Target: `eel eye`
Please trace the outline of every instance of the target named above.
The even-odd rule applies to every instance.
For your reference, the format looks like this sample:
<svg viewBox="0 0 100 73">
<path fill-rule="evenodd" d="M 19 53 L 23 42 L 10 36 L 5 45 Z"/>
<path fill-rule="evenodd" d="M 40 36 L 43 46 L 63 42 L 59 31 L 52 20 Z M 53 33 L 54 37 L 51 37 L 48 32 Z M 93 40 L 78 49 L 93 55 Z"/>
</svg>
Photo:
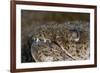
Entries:
<svg viewBox="0 0 100 73">
<path fill-rule="evenodd" d="M 76 32 L 72 32 L 72 37 L 78 37 L 78 33 Z"/>
</svg>

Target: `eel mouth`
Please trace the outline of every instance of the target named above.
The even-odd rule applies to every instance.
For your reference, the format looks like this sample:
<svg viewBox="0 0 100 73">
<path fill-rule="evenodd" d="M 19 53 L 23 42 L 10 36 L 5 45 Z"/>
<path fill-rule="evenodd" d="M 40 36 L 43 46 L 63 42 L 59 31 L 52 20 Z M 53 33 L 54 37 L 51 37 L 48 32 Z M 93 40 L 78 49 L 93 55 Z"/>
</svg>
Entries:
<svg viewBox="0 0 100 73">
<path fill-rule="evenodd" d="M 42 61 L 42 62 L 61 61 L 61 60 L 65 60 L 69 58 L 69 60 L 77 60 L 68 51 L 64 49 L 64 47 L 61 44 L 59 44 L 59 42 L 56 41 L 52 41 L 50 39 L 46 39 L 45 38 L 41 41 L 41 39 L 38 38 L 35 38 L 38 39 L 38 41 L 36 40 L 33 42 L 33 44 L 31 45 L 31 53 L 34 60 L 37 62 L 41 62 Z M 40 53 L 38 53 L 39 50 L 41 51 L 41 54 L 42 54 L 41 57 L 38 58 L 39 55 L 40 55 Z M 61 53 L 60 50 L 63 52 L 64 55 L 60 55 Z M 41 49 L 44 49 L 44 48 L 47 47 L 45 50 L 45 51 L 42 51 Z M 46 46 L 44 48 L 39 48 L 41 46 L 42 47 L 42 46 Z M 58 54 L 60 54 L 56 56 L 55 54 L 58 52 L 59 52 Z M 64 58 L 65 55 L 67 58 Z M 51 54 L 49 54 L 49 52 L 51 52 Z M 47 54 L 47 56 L 43 54 Z M 47 51 L 48 49 L 49 51 Z M 45 53 L 48 52 L 48 53 Z M 56 57 L 56 60 L 55 60 Z M 50 49 L 52 49 L 50 50 Z M 55 50 L 57 50 L 55 51 Z M 38 43 L 38 44 L 37 44 Z M 39 46 L 39 47 L 38 46 Z M 55 49 L 56 48 L 56 49 Z M 54 55 L 53 54 L 54 54 Z M 55 57 L 54 56 L 55 56 Z"/>
</svg>

